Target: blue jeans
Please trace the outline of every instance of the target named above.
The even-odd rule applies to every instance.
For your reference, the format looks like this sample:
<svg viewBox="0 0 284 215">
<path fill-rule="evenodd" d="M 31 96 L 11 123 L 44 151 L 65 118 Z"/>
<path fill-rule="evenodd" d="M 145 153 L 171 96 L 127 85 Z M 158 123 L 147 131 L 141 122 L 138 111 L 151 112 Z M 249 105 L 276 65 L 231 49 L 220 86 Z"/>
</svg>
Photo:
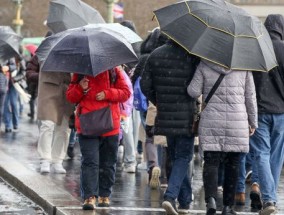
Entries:
<svg viewBox="0 0 284 215">
<path fill-rule="evenodd" d="M 14 87 L 15 86 L 11 86 L 7 92 L 4 104 L 4 121 L 6 129 L 10 129 L 18 127 L 19 119 L 19 109 L 18 105 L 19 105 L 18 101 L 18 97 L 19 97 L 18 93 Z"/>
<path fill-rule="evenodd" d="M 246 158 L 247 154 L 245 153 L 240 153 L 239 170 L 238 180 L 237 185 L 236 192 L 239 193 L 245 193 L 245 186 L 246 170 Z"/>
<path fill-rule="evenodd" d="M 0 92 L 0 129 L 1 131 L 1 126 L 3 113 L 4 109 L 4 102 L 5 100 L 6 92 Z"/>
<path fill-rule="evenodd" d="M 192 193 L 191 182 L 188 176 L 188 171 L 189 163 L 192 159 L 194 150 L 194 136 L 174 136 L 172 137 L 167 137 L 168 150 L 169 150 L 172 163 L 172 168 L 169 180 L 168 181 L 168 187 L 164 195 L 164 199 L 169 198 L 173 200 L 177 198 L 180 205 L 182 206 L 186 206 L 190 204 L 192 200 Z"/>
<path fill-rule="evenodd" d="M 259 184 L 261 188 L 262 198 L 264 202 L 270 201 L 273 202 L 277 202 L 277 192 L 281 170 L 283 166 L 284 156 L 284 114 L 259 114 L 258 119 L 258 123 L 259 127 L 257 128 L 255 133 L 250 140 L 250 144 L 254 152 L 254 157 L 257 167 L 258 174 L 259 180 Z"/>
<path fill-rule="evenodd" d="M 79 134 L 79 139 L 80 147 L 82 155 L 81 160 L 81 195 L 83 199 L 86 199 L 93 196 L 108 197 L 111 195 L 111 189 L 114 184 L 115 180 L 115 174 L 117 158 L 118 146 L 118 135 L 111 136 L 105 137 L 87 137 Z"/>
</svg>

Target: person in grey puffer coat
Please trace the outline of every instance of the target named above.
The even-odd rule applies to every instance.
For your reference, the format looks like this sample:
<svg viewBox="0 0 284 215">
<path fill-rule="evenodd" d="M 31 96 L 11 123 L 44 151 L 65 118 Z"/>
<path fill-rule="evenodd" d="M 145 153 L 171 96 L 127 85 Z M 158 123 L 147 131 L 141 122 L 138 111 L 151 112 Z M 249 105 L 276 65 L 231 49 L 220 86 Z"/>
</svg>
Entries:
<svg viewBox="0 0 284 215">
<path fill-rule="evenodd" d="M 199 126 L 199 139 L 204 155 L 204 164 L 203 175 L 205 194 L 205 200 L 207 204 L 207 215 L 212 214 L 216 214 L 216 205 L 215 201 L 217 197 L 218 167 L 221 159 L 224 159 L 225 167 L 223 202 L 224 207 L 221 215 L 227 215 L 236 214 L 232 208 L 234 204 L 234 199 L 239 169 L 239 160 L 241 153 L 247 153 L 249 150 L 249 136 L 253 134 L 258 125 L 257 122 L 257 108 L 255 87 L 253 77 L 251 71 L 232 71 L 204 60 L 202 60 L 198 67 L 190 84 L 187 90 L 189 95 L 197 99 L 203 93 L 203 103 L 221 73 L 225 74 L 224 78 L 201 114 Z"/>
</svg>

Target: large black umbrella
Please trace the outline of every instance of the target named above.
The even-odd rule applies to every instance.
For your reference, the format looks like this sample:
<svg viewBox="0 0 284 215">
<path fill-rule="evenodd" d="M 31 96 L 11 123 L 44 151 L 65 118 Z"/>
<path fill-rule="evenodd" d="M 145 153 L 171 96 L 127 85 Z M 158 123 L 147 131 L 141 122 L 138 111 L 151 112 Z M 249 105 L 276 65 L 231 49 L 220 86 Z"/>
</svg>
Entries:
<svg viewBox="0 0 284 215">
<path fill-rule="evenodd" d="M 277 65 L 274 51 L 270 37 L 266 29 L 259 19 L 249 14 L 244 10 L 236 6 L 222 0 L 190 0 L 176 3 L 154 11 L 160 26 L 162 32 L 167 35 L 183 47 L 190 53 L 230 69 L 239 70 L 268 71 Z"/>
<path fill-rule="evenodd" d="M 105 23 L 105 22 L 100 13 L 96 10 L 87 4 L 79 0 L 51 0 L 49 6 L 49 11 L 47 21 L 47 26 L 53 31 L 51 32 L 57 33 L 68 29 L 80 27 L 86 25 L 90 23 Z"/>
<path fill-rule="evenodd" d="M 7 26 L 0 26 L 0 63 L 2 63 L 11 58 L 19 55 L 19 48 L 22 37 L 21 37 L 13 31 L 11 27 Z"/>
<path fill-rule="evenodd" d="M 124 36 L 112 30 L 101 27 L 92 28 L 88 27 L 79 27 L 81 28 L 72 29 L 47 37 L 38 48 L 36 53 L 40 61 L 43 61 L 41 68 L 42 71 L 51 72 L 65 72 L 76 73 L 95 76 L 100 73 L 119 65 L 137 61 L 137 57 L 130 43 L 126 40 Z"/>
</svg>

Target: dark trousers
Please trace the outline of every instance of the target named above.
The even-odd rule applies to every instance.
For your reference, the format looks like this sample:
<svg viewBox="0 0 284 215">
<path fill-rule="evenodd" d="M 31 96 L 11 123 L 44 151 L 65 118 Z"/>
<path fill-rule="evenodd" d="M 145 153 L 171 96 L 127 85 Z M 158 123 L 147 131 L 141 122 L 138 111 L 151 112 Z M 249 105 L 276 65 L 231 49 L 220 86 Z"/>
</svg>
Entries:
<svg viewBox="0 0 284 215">
<path fill-rule="evenodd" d="M 224 168 L 223 201 L 223 206 L 230 206 L 234 205 L 234 199 L 236 190 L 237 180 L 238 180 L 239 166 L 240 153 L 230 152 L 224 153 L 226 152 L 204 151 L 204 162 L 203 177 L 205 193 L 205 202 L 207 202 L 210 197 L 217 199 L 218 174 L 219 165 L 223 160 L 224 164 Z"/>
<path fill-rule="evenodd" d="M 118 135 L 111 136 L 105 137 L 87 137 L 79 134 L 79 139 L 80 147 L 82 155 L 81 162 L 81 195 L 83 199 L 86 199 L 93 196 L 109 197 L 111 193 L 111 189 L 114 184 L 115 180 L 115 174 L 117 158 L 118 146 Z"/>
</svg>

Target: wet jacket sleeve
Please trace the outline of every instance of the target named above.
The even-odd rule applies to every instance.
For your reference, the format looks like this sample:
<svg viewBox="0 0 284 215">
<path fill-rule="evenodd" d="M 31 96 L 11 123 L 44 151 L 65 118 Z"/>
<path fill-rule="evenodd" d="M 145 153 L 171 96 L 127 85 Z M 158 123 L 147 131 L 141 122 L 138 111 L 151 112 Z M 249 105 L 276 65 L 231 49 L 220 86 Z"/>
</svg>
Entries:
<svg viewBox="0 0 284 215">
<path fill-rule="evenodd" d="M 153 84 L 153 80 L 152 73 L 151 69 L 150 62 L 149 58 L 148 58 L 145 64 L 145 66 L 142 77 L 140 83 L 141 89 L 143 93 L 147 98 L 150 101 L 156 106 L 156 95 L 155 90 Z"/>
<path fill-rule="evenodd" d="M 256 95 L 255 86 L 253 78 L 252 72 L 247 72 L 245 87 L 245 103 L 247 111 L 248 116 L 248 120 L 249 124 L 252 128 L 257 128 L 258 126 L 258 121 L 257 116 L 258 118 L 257 110 L 257 106 Z"/>
<path fill-rule="evenodd" d="M 70 103 L 74 103 L 75 104 L 80 102 L 84 95 L 84 93 L 83 88 L 79 85 L 78 80 L 78 75 L 76 74 L 74 74 L 66 92 L 66 98 Z"/>
<path fill-rule="evenodd" d="M 35 55 L 34 55 L 27 64 L 26 75 L 27 81 L 31 83 L 31 82 L 34 83 L 38 83 L 38 82 L 40 67 L 37 56 Z"/>
<path fill-rule="evenodd" d="M 202 72 L 202 68 L 201 63 L 197 68 L 194 75 L 192 80 L 189 85 L 187 89 L 188 94 L 192 97 L 195 98 L 197 98 L 202 95 L 203 87 L 204 77 Z"/>
<path fill-rule="evenodd" d="M 130 90 L 123 76 L 122 71 L 117 68 L 115 68 L 116 76 L 116 80 L 114 85 L 115 86 L 103 91 L 105 92 L 105 99 L 112 102 L 123 102 L 127 101 L 131 94 Z"/>
</svg>

